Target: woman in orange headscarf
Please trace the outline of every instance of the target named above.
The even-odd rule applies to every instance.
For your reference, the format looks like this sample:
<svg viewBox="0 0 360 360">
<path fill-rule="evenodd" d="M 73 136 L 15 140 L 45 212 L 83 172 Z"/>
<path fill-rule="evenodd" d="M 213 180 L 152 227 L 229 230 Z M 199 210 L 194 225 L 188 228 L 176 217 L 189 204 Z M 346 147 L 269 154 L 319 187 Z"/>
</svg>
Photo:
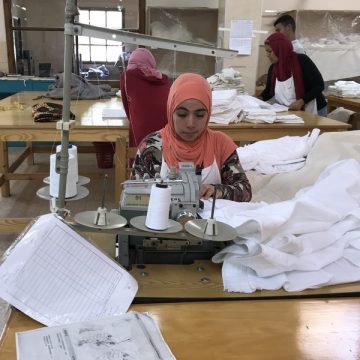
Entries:
<svg viewBox="0 0 360 360">
<path fill-rule="evenodd" d="M 221 132 L 208 129 L 208 123 L 210 118 L 212 101 L 210 86 L 204 78 L 198 74 L 186 73 L 179 76 L 171 87 L 167 103 L 167 113 L 168 123 L 163 129 L 147 136 L 139 146 L 139 150 L 134 165 L 134 170 L 137 176 L 141 177 L 146 173 L 153 177 L 158 173 L 165 179 L 170 168 L 178 168 L 178 162 L 193 162 L 201 175 L 202 181 L 200 192 L 202 198 L 207 199 L 214 194 L 215 184 L 217 190 L 216 197 L 237 201 L 250 201 L 252 196 L 250 184 L 241 166 L 236 150 L 236 145 L 229 136 Z"/>
</svg>

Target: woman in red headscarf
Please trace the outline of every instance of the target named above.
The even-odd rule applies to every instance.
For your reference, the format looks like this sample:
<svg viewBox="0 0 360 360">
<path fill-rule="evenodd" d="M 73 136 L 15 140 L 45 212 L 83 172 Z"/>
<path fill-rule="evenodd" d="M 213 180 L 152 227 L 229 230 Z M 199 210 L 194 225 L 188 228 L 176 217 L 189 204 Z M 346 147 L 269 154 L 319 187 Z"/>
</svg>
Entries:
<svg viewBox="0 0 360 360">
<path fill-rule="evenodd" d="M 137 146 L 145 136 L 152 132 L 160 129 L 167 123 L 166 110 L 166 104 L 170 86 L 166 75 L 157 70 L 155 58 L 149 50 L 145 48 L 139 48 L 133 51 L 129 59 L 127 69 L 121 74 L 120 81 L 120 88 L 123 105 L 129 121 L 130 126 L 129 143 L 131 147 Z"/>
<path fill-rule="evenodd" d="M 308 56 L 304 54 L 298 54 L 293 50 L 292 43 L 281 33 L 276 32 L 268 37 L 265 43 L 265 48 L 267 56 L 272 64 L 269 68 L 266 87 L 259 97 L 266 101 L 274 97 L 276 102 L 289 107 L 289 110 L 304 110 L 318 115 L 326 116 L 326 101 L 323 95 L 324 83 L 322 76 L 316 66 Z"/>
<path fill-rule="evenodd" d="M 214 194 L 215 184 L 217 190 L 216 197 L 237 201 L 250 201 L 252 196 L 250 184 L 241 166 L 236 150 L 237 146 L 228 135 L 218 131 L 214 131 L 208 128 L 208 124 L 211 113 L 212 99 L 210 86 L 206 80 L 198 74 L 187 73 L 179 76 L 171 87 L 167 103 L 167 113 L 168 123 L 164 128 L 146 137 L 139 146 L 139 150 L 134 165 L 134 170 L 137 176 L 141 177 L 146 173 L 153 177 L 158 173 L 162 178 L 166 178 L 169 170 L 178 167 L 178 162 L 193 162 L 202 178 L 200 193 L 202 198 L 207 199 Z"/>
</svg>

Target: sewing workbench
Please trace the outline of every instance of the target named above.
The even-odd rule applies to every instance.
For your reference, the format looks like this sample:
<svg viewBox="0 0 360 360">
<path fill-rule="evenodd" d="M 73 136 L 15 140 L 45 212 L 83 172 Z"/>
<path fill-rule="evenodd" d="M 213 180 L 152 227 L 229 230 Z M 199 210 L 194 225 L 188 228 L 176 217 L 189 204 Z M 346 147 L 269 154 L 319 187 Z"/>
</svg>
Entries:
<svg viewBox="0 0 360 360">
<path fill-rule="evenodd" d="M 10 196 L 10 180 L 19 180 L 42 179 L 49 174 L 22 174 L 15 172 L 25 159 L 32 161 L 34 152 L 38 151 L 39 147 L 33 146 L 33 142 L 61 142 L 61 131 L 56 129 L 56 123 L 52 122 L 35 123 L 32 118 L 31 109 L 32 105 L 42 101 L 49 102 L 61 103 L 61 100 L 44 99 L 38 98 L 45 93 L 34 91 L 30 92 L 21 92 L 0 100 L 0 152 L 0 181 L 1 193 L 3 197 Z M 127 146 L 129 134 L 129 125 L 127 119 L 103 119 L 102 114 L 103 109 L 118 109 L 123 107 L 120 98 L 112 98 L 97 100 L 83 100 L 71 101 L 70 109 L 76 116 L 76 124 L 70 131 L 70 142 L 115 142 L 115 197 L 114 202 L 116 205 L 120 197 L 121 183 L 127 178 Z M 322 132 L 331 131 L 343 131 L 349 129 L 350 125 L 331 119 L 325 118 L 299 111 L 301 112 L 291 112 L 303 118 L 305 124 L 287 124 L 283 123 L 267 124 L 240 122 L 242 123 L 225 125 L 210 123 L 210 128 L 227 133 L 236 143 L 247 142 L 277 138 L 287 135 L 292 136 L 298 136 L 303 135 L 315 128 L 319 128 Z M 27 147 L 11 165 L 9 162 L 8 141 L 23 141 L 27 143 Z"/>
<path fill-rule="evenodd" d="M 249 294 L 223 291 L 221 264 L 215 264 L 208 260 L 198 260 L 189 265 L 157 264 L 133 265 L 130 274 L 138 281 L 139 289 L 129 310 L 149 312 L 158 324 L 163 336 L 177 359 L 207 359 L 278 359 L 358 359 L 360 355 L 358 345 L 360 338 L 360 283 L 351 283 L 306 290 L 299 292 L 287 292 L 281 289 L 274 291 L 258 291 Z M 15 332 L 39 328 L 43 326 L 17 310 L 12 308 L 0 345 L 0 359 L 16 360 Z M 0 224 L 5 229 L 9 226 L 8 230 L 16 228 L 20 233 L 31 219 L 11 219 Z M 114 247 L 114 240 L 112 235 L 109 240 Z"/>
<path fill-rule="evenodd" d="M 328 112 L 330 112 L 334 110 L 338 107 L 343 107 L 347 109 L 351 110 L 355 112 L 360 112 L 360 98 L 350 98 L 330 95 L 326 97 L 327 99 L 327 104 Z"/>
<path fill-rule="evenodd" d="M 53 143 L 61 141 L 61 131 L 56 129 L 56 122 L 34 122 L 31 113 L 33 105 L 40 102 L 47 102 L 62 103 L 62 100 L 55 100 L 47 98 L 39 98 L 45 92 L 22 92 L 15 94 L 0 101 L 0 138 L 0 179 L 1 193 L 3 197 L 10 196 L 10 180 L 19 180 L 42 179 L 50 174 L 22 174 L 14 172 L 26 158 L 31 160 L 37 149 L 32 142 L 49 142 Z M 102 142 L 106 143 L 111 142 L 115 143 L 114 161 L 115 165 L 115 204 L 120 197 L 121 184 L 126 178 L 126 163 L 129 128 L 127 119 L 103 119 L 102 114 L 103 109 L 122 109 L 121 99 L 113 97 L 108 99 L 94 100 L 72 100 L 70 109 L 75 115 L 75 125 L 70 131 L 70 142 Z M 8 141 L 22 141 L 27 143 L 27 147 L 11 165 L 9 162 Z"/>
<path fill-rule="evenodd" d="M 352 298 L 330 299 L 253 300 L 237 301 L 169 303 L 165 304 L 139 304 L 131 306 L 129 310 L 147 312 L 154 318 L 176 359 L 180 360 L 241 359 L 273 360 L 306 359 L 323 359 L 342 360 L 359 359 L 360 355 L 359 343 L 360 339 L 360 300 Z M 16 360 L 15 332 L 39 328 L 44 326 L 15 309 L 11 314 L 0 350 L 0 359 Z"/>
</svg>

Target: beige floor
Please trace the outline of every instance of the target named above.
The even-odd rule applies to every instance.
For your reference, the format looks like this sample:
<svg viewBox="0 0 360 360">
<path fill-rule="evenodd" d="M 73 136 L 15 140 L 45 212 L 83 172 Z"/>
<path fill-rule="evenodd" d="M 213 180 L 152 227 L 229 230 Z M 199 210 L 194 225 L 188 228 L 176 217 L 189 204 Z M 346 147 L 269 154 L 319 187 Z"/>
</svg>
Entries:
<svg viewBox="0 0 360 360">
<path fill-rule="evenodd" d="M 67 202 L 66 207 L 70 211 L 70 215 L 74 215 L 79 212 L 90 210 L 96 210 L 101 203 L 102 197 L 103 183 L 104 173 L 109 175 L 105 200 L 105 206 L 109 209 L 117 208 L 117 203 L 114 198 L 114 184 L 113 179 L 114 169 L 99 169 L 97 165 L 96 154 L 78 154 L 79 171 L 79 175 L 83 175 L 91 173 L 96 173 L 92 177 L 90 183 L 84 186 L 89 189 L 90 193 L 86 198 L 80 200 Z M 11 181 L 11 196 L 5 198 L 0 196 L 0 218 L 13 217 L 28 217 L 33 218 L 50 212 L 49 201 L 39 198 L 36 194 L 37 190 L 47 185 L 39 180 L 22 180 L 20 181 Z M 49 155 L 45 154 L 35 154 L 35 165 L 30 166 L 24 163 L 19 170 L 22 172 L 49 172 Z M 0 257 L 16 239 L 18 234 L 0 234 Z M 10 307 L 0 297 L 0 335 Z M 10 158 L 13 159 L 21 150 L 21 148 L 11 147 L 9 149 Z"/>
</svg>

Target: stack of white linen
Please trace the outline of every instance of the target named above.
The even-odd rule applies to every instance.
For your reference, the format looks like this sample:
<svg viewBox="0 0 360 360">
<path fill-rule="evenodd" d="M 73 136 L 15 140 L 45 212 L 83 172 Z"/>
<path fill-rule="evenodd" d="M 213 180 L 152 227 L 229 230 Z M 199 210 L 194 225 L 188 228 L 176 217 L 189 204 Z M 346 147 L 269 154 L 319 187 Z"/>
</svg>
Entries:
<svg viewBox="0 0 360 360">
<path fill-rule="evenodd" d="M 241 121 L 271 123 L 278 122 L 303 123 L 303 119 L 293 114 L 277 114 L 288 110 L 288 108 L 282 105 L 276 104 L 270 104 L 252 96 L 246 95 L 238 95 L 235 89 L 227 89 L 225 90 L 216 90 L 212 91 L 212 112 L 210 122 L 225 124 L 234 123 Z"/>
<path fill-rule="evenodd" d="M 235 89 L 238 94 L 242 94 L 246 93 L 244 84 L 243 83 L 241 74 L 237 71 L 230 67 L 231 68 L 225 68 L 219 73 L 217 73 L 207 78 L 207 80 L 213 90 L 231 89 Z"/>
<path fill-rule="evenodd" d="M 360 84 L 354 81 L 336 81 L 334 85 L 332 85 L 328 86 L 328 91 L 329 95 L 333 95 L 342 97 L 359 98 L 360 96 Z"/>
<path fill-rule="evenodd" d="M 225 90 L 216 90 L 212 91 L 212 111 L 211 115 L 210 122 L 218 123 L 227 124 L 234 122 L 238 122 L 239 120 L 238 116 L 240 112 L 240 105 L 237 99 L 237 94 L 236 90 L 232 89 Z"/>
<path fill-rule="evenodd" d="M 244 171 L 255 170 L 263 174 L 271 174 L 298 170 L 305 165 L 306 157 L 314 145 L 320 133 L 320 130 L 315 128 L 305 136 L 285 136 L 280 138 L 260 141 L 247 145 L 242 146 L 237 148 L 237 153 Z"/>
<path fill-rule="evenodd" d="M 271 204 L 263 203 L 240 203 L 224 200 L 216 200 L 215 219 L 236 227 L 238 236 L 234 242 L 213 257 L 213 262 L 223 262 L 222 275 L 225 290 L 250 293 L 260 289 L 276 290 L 282 287 L 288 291 L 299 291 L 309 288 L 316 288 L 329 285 L 356 281 L 360 281 L 360 163 L 354 159 L 345 159 L 330 165 L 324 170 L 313 185 L 299 190 L 292 199 Z M 207 219 L 211 213 L 211 202 L 207 201 L 202 216 Z"/>
</svg>

